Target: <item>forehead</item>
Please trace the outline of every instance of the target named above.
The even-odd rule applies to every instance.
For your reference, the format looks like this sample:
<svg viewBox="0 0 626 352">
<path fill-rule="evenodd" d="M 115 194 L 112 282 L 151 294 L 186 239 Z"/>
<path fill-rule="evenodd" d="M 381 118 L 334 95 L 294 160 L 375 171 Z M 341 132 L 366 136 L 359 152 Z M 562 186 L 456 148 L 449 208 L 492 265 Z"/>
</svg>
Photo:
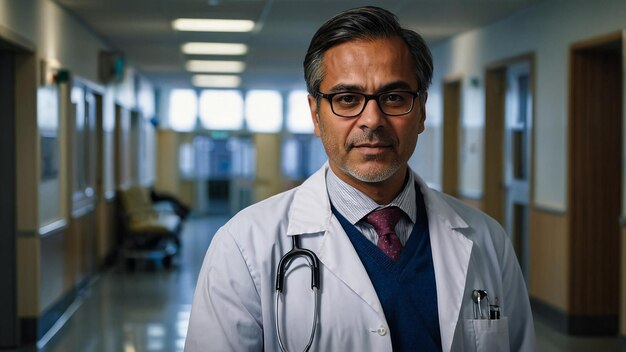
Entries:
<svg viewBox="0 0 626 352">
<path fill-rule="evenodd" d="M 331 88 L 337 85 L 342 85 L 358 87 L 364 90 L 375 90 L 389 82 L 405 81 L 413 88 L 417 88 L 413 60 L 407 44 L 399 37 L 366 40 L 362 39 L 345 42 L 330 48 L 325 54 L 323 59 L 324 77 L 319 88 Z"/>
</svg>

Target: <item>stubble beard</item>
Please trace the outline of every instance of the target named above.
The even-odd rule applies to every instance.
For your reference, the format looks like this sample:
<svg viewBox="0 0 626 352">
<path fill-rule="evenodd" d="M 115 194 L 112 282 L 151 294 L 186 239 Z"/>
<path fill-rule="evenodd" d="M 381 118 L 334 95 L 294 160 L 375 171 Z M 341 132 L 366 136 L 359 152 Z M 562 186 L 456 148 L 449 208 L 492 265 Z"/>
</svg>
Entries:
<svg viewBox="0 0 626 352">
<path fill-rule="evenodd" d="M 348 163 L 344 163 L 340 164 L 340 169 L 345 173 L 362 182 L 369 183 L 379 183 L 385 181 L 395 174 L 401 168 L 401 164 L 395 157 L 388 166 L 381 168 L 359 168 Z M 377 161 L 381 159 L 380 157 L 373 155 L 363 157 L 365 161 Z"/>
<path fill-rule="evenodd" d="M 379 183 L 387 180 L 395 174 L 403 165 L 395 155 L 389 165 L 380 167 L 372 167 L 364 166 L 360 168 L 358 164 L 370 161 L 375 162 L 377 161 L 384 162 L 384 156 L 378 155 L 365 155 L 362 160 L 352 163 L 348 160 L 348 155 L 354 144 L 360 141 L 366 140 L 370 141 L 374 139 L 382 139 L 392 144 L 395 149 L 397 142 L 387 135 L 381 135 L 375 132 L 371 132 L 356 139 L 354 138 L 350 140 L 344 145 L 340 146 L 337 142 L 331 139 L 323 130 L 322 124 L 320 124 L 322 133 L 321 138 L 330 160 L 335 160 L 335 163 L 342 172 L 361 182 L 370 183 Z M 341 148 L 346 152 L 345 159 L 341 161 L 341 157 L 331 155 L 332 151 L 337 150 Z"/>
</svg>

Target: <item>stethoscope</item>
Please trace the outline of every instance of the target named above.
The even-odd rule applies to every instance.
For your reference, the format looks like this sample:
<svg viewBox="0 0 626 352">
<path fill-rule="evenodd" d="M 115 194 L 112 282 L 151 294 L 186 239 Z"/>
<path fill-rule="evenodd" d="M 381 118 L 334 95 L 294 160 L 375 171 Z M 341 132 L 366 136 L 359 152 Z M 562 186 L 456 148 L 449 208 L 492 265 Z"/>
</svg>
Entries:
<svg viewBox="0 0 626 352">
<path fill-rule="evenodd" d="M 318 318 L 318 292 L 320 288 L 320 270 L 319 259 L 316 254 L 309 250 L 299 246 L 299 235 L 292 235 L 292 242 L 293 245 L 291 250 L 281 257 L 278 265 L 276 279 L 275 304 L 275 327 L 279 345 L 282 352 L 287 352 L 281 337 L 279 318 L 279 298 L 282 293 L 285 282 L 285 274 L 290 263 L 294 258 L 303 257 L 306 259 L 311 270 L 311 287 L 314 293 L 314 314 L 309 341 L 304 350 L 308 351 L 313 342 L 316 330 Z"/>
</svg>

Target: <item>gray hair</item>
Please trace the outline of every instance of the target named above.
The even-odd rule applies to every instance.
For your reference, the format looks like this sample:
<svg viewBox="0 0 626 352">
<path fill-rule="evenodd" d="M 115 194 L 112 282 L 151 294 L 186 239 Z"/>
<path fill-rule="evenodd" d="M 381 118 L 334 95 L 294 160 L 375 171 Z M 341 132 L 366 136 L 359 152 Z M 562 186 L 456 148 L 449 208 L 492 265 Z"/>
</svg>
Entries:
<svg viewBox="0 0 626 352">
<path fill-rule="evenodd" d="M 364 40 L 398 37 L 402 38 L 409 48 L 414 65 L 416 78 L 418 83 L 418 91 L 423 92 L 427 91 L 432 79 L 433 66 L 431 53 L 424 40 L 418 33 L 400 26 L 397 16 L 386 10 L 378 7 L 368 6 L 348 10 L 338 14 L 321 26 L 312 38 L 303 63 L 306 83 L 309 94 L 315 96 L 324 77 L 324 71 L 322 63 L 325 52 L 335 46 L 349 41 Z"/>
</svg>

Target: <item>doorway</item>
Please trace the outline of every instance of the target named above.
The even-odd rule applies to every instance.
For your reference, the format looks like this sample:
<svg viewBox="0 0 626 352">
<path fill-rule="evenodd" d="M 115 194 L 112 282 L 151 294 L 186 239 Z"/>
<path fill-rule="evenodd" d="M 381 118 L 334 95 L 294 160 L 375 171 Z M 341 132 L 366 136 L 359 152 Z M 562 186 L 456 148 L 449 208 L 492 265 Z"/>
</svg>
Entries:
<svg viewBox="0 0 626 352">
<path fill-rule="evenodd" d="M 506 92 L 504 138 L 504 169 L 505 199 L 504 226 L 512 240 L 514 248 L 519 260 L 524 277 L 528 278 L 529 254 L 528 227 L 529 221 L 530 169 L 532 110 L 532 100 L 530 88 L 530 63 L 526 60 L 506 66 Z"/>
<path fill-rule="evenodd" d="M 115 106 L 115 119 L 114 142 L 114 170 L 115 168 L 114 178 L 115 182 L 114 187 L 117 189 L 129 186 L 132 178 L 131 169 L 130 142 L 131 120 L 129 111 L 117 104 Z"/>
<path fill-rule="evenodd" d="M 616 334 L 618 329 L 620 278 L 620 228 L 619 219 L 621 210 L 622 180 L 622 111 L 623 107 L 622 32 L 613 34 L 572 45 L 570 49 L 570 94 L 569 139 L 568 198 L 570 243 L 569 310 L 573 317 L 570 332 L 576 334 Z"/>
<path fill-rule="evenodd" d="M 497 63 L 487 69 L 485 83 L 486 105 L 484 183 L 484 210 L 503 225 L 510 237 L 524 276 L 528 280 L 530 262 L 529 245 L 529 217 L 531 200 L 532 166 L 532 135 L 533 103 L 532 80 L 533 60 L 530 55 Z"/>
<path fill-rule="evenodd" d="M 3 287 L 0 291 L 0 338 L 0 348 L 13 347 L 18 345 L 17 312 L 17 276 L 16 253 L 16 216 L 15 212 L 16 204 L 15 200 L 16 178 L 15 174 L 16 166 L 15 154 L 16 150 L 15 139 L 15 55 L 9 51 L 0 50 L 0 115 L 0 139 L 2 143 L 0 150 L 0 183 L 1 187 L 0 196 L 0 281 Z"/>
<path fill-rule="evenodd" d="M 444 118 L 443 133 L 443 152 L 442 191 L 455 197 L 459 197 L 459 139 L 461 107 L 461 80 L 456 80 L 444 81 L 444 103 L 443 114 Z"/>
</svg>

